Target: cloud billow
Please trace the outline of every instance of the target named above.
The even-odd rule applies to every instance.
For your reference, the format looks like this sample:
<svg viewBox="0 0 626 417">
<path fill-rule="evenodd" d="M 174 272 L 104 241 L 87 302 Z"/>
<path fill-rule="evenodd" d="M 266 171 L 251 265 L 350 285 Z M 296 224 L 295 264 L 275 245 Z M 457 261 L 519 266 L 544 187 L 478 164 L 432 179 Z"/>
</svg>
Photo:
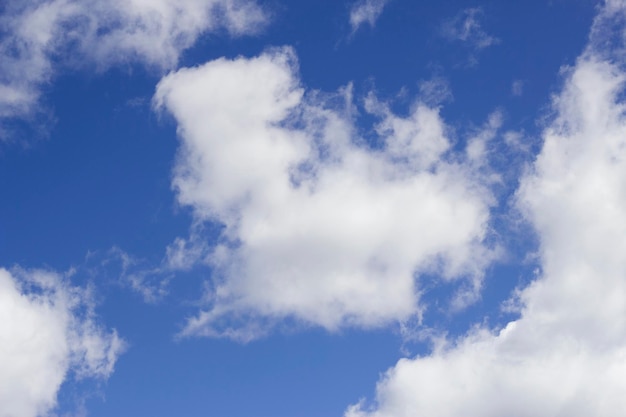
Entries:
<svg viewBox="0 0 626 417">
<path fill-rule="evenodd" d="M 492 196 L 479 179 L 479 170 L 464 157 L 450 155 L 451 143 L 438 110 L 418 102 L 407 117 L 399 117 L 370 95 L 365 108 L 381 120 L 375 129 L 385 144 L 383 149 L 372 149 L 357 139 L 350 109 L 338 109 L 312 94 L 306 95 L 297 76 L 295 55 L 288 47 L 253 58 L 220 59 L 196 68 L 182 69 L 165 77 L 159 84 L 154 98 L 156 106 L 171 113 L 177 121 L 181 145 L 173 182 L 180 203 L 191 207 L 197 220 L 223 223 L 221 242 L 205 258 L 214 271 L 213 290 L 206 294 L 210 307 L 189 321 L 182 334 L 226 336 L 245 341 L 260 336 L 275 322 L 287 318 L 333 330 L 347 326 L 376 327 L 422 314 L 418 276 L 423 271 L 438 272 L 445 281 L 467 277 L 471 294 L 479 289 L 483 270 L 495 255 L 486 243 Z M 349 87 L 338 94 L 349 103 Z"/>
<path fill-rule="evenodd" d="M 267 21 L 267 15 L 255 2 L 244 0 L 110 0 L 29 0 L 9 3 L 5 6 L 0 21 L 2 32 L 0 39 L 0 137 L 5 136 L 2 131 L 2 122 L 16 118 L 31 118 L 38 112 L 42 88 L 49 83 L 61 68 L 89 65 L 101 71 L 115 65 L 139 62 L 157 70 L 170 69 L 176 65 L 182 52 L 192 46 L 202 34 L 223 30 L 234 36 L 258 32 Z"/>
<path fill-rule="evenodd" d="M 556 416 L 581 417 L 594 415 L 608 417 L 621 415 L 626 406 L 624 374 L 626 370 L 626 248 L 626 126 L 623 97 L 626 75 L 623 68 L 598 50 L 594 30 L 589 46 L 573 66 L 565 71 L 565 86 L 553 101 L 554 117 L 543 133 L 543 146 L 531 170 L 523 176 L 516 197 L 516 205 L 538 234 L 541 269 L 536 280 L 516 293 L 507 306 L 517 305 L 521 317 L 500 329 L 478 326 L 459 339 L 442 341 L 431 355 L 400 361 L 384 375 L 377 387 L 376 403 L 369 406 L 363 402 L 349 407 L 346 417 L 473 416 Z M 595 30 L 604 26 L 604 20 L 626 12 L 625 2 L 610 2 L 601 12 L 594 25 Z"/>
<path fill-rule="evenodd" d="M 0 417 L 35 417 L 49 414 L 56 406 L 58 393 L 63 383 L 71 377 L 79 379 L 90 378 L 104 381 L 112 374 L 116 360 L 124 348 L 124 343 L 115 330 L 108 331 L 98 324 L 93 309 L 92 297 L 87 289 L 70 285 L 67 278 L 50 271 L 16 269 L 10 272 L 0 268 L 0 378 Z"/>
</svg>

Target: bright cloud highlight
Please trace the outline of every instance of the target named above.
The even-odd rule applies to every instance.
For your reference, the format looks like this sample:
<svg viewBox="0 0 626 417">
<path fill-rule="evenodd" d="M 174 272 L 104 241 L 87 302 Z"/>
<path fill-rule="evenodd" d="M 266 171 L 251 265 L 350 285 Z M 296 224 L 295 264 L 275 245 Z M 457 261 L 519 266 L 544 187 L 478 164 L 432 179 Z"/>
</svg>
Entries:
<svg viewBox="0 0 626 417">
<path fill-rule="evenodd" d="M 78 284 L 73 274 L 22 268 L 0 269 L 0 417 L 155 415 L 300 415 L 360 417 L 618 417 L 626 405 L 626 0 L 587 2 L 509 2 L 476 4 L 374 0 L 288 2 L 255 0 L 23 0 L 0 5 L 0 181 L 0 265 L 38 261 L 58 268 L 84 256 L 82 268 L 98 285 Z M 47 106 L 62 110 L 51 139 L 25 149 L 10 145 L 48 116 Z M 274 26 L 255 39 L 233 41 L 233 37 L 261 33 L 272 9 Z M 113 323 L 132 343 L 132 351 L 118 362 L 128 344 L 106 323 Z M 366 26 L 377 30 L 359 42 L 349 41 Z M 462 71 L 482 54 L 489 55 L 485 65 Z M 378 379 L 373 398 L 361 398 Z M 152 92 L 152 114 L 144 105 Z"/>
<path fill-rule="evenodd" d="M 532 168 L 523 178 L 516 198 L 519 208 L 535 229 L 540 240 L 541 273 L 538 279 L 517 293 L 507 306 L 518 305 L 521 317 L 499 330 L 478 326 L 465 337 L 439 345 L 431 355 L 403 360 L 387 372 L 378 385 L 376 402 L 371 408 L 364 403 L 352 406 L 346 413 L 347 417 L 471 416 L 492 417 L 507 415 L 523 416 L 620 416 L 626 405 L 626 382 L 623 377 L 626 372 L 626 228 L 626 126 L 623 97 L 626 75 L 621 68 L 605 60 L 594 51 L 594 43 L 568 72 L 564 89 L 554 100 L 555 118 L 543 133 L 544 145 Z M 599 19 L 608 18 L 605 9 Z"/>
<path fill-rule="evenodd" d="M 90 64 L 101 70 L 114 65 L 138 61 L 159 69 L 171 68 L 176 64 L 182 52 L 194 44 L 197 38 L 204 33 L 225 30 L 233 36 L 256 32 L 267 20 L 266 15 L 254 2 L 243 0 L 111 0 L 30 0 L 10 3 L 5 6 L 0 22 L 4 33 L 0 43 L 0 118 L 29 117 L 36 110 L 42 86 L 51 80 L 59 64 L 72 67 Z"/>
<path fill-rule="evenodd" d="M 0 378 L 0 417 L 34 417 L 46 415 L 56 406 L 57 394 L 62 384 L 68 377 L 106 379 L 111 375 L 118 355 L 122 352 L 124 344 L 115 331 L 106 331 L 97 323 L 90 304 L 91 298 L 87 290 L 71 286 L 63 276 L 50 272 L 39 270 L 30 271 L 22 270 L 8 271 L 0 268 Z"/>
<path fill-rule="evenodd" d="M 486 245 L 491 195 L 479 180 L 479 173 L 457 155 L 450 154 L 451 142 L 438 110 L 417 102 L 408 116 L 397 116 L 371 95 L 366 101 L 366 109 L 380 119 L 375 130 L 384 144 L 383 149 L 372 149 L 356 136 L 353 120 L 350 87 L 328 100 L 313 92 L 307 96 L 297 79 L 295 57 L 290 49 L 279 49 L 251 59 L 217 60 L 196 68 L 183 69 L 164 78 L 156 89 L 155 104 L 175 116 L 182 145 L 173 181 L 180 203 L 192 207 L 197 220 L 219 222 L 225 226 L 221 242 L 207 258 L 214 271 L 214 287 L 208 296 L 211 307 L 190 321 L 183 333 L 232 337 L 246 340 L 259 335 L 262 320 L 271 321 L 288 317 L 334 330 L 347 325 L 378 326 L 420 314 L 418 274 L 437 271 L 445 280 L 467 277 L 469 293 L 480 287 L 483 269 L 494 254 Z M 329 103 L 333 100 L 347 103 L 342 109 Z"/>
</svg>

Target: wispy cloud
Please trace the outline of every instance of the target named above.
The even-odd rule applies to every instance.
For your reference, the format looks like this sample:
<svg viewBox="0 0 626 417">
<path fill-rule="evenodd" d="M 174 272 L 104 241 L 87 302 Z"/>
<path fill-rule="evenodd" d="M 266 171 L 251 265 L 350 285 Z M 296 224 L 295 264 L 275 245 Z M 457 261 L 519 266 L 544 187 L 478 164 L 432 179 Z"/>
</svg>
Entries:
<svg viewBox="0 0 626 417">
<path fill-rule="evenodd" d="M 524 91 L 524 81 L 520 80 L 514 80 L 511 86 L 511 94 L 514 96 L 518 97 L 523 95 Z"/>
<path fill-rule="evenodd" d="M 384 8 L 390 0 L 359 0 L 351 6 L 349 19 L 353 35 L 363 24 L 368 24 L 372 27 L 374 27 Z"/>
<path fill-rule="evenodd" d="M 440 32 L 443 37 L 449 41 L 461 43 L 471 51 L 470 60 L 470 65 L 475 65 L 477 62 L 476 54 L 482 50 L 489 47 L 501 43 L 500 39 L 487 33 L 482 26 L 481 19 L 484 15 L 482 8 L 469 8 L 461 11 L 455 17 L 445 20 L 440 27 Z"/>
<path fill-rule="evenodd" d="M 453 95 L 447 79 L 440 76 L 435 76 L 430 79 L 421 81 L 418 83 L 420 100 L 434 107 L 448 101 L 453 101 Z"/>
</svg>

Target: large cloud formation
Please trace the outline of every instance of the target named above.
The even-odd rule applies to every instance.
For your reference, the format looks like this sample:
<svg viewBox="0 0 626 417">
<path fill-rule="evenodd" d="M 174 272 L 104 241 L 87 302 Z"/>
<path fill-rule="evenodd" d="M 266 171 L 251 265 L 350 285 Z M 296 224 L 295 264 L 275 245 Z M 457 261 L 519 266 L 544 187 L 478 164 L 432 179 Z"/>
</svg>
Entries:
<svg viewBox="0 0 626 417">
<path fill-rule="evenodd" d="M 159 69 L 168 69 L 176 64 L 182 51 L 190 47 L 201 34 L 211 31 L 224 30 L 233 35 L 239 35 L 257 31 L 267 19 L 266 15 L 253 1 L 243 0 L 30 0 L 5 3 L 0 21 L 0 118 L 27 117 L 36 110 L 42 86 L 50 80 L 59 64 L 71 66 L 89 64 L 101 69 L 117 64 L 137 61 Z"/>
<path fill-rule="evenodd" d="M 180 203 L 192 207 L 197 221 L 214 221 L 224 225 L 221 242 L 207 258 L 214 271 L 213 289 L 206 295 L 211 307 L 190 321 L 183 334 L 220 335 L 246 340 L 257 336 L 268 321 L 290 318 L 334 330 L 346 325 L 378 326 L 421 313 L 416 276 L 423 272 L 437 272 L 445 278 L 470 277 L 465 293 L 457 301 L 461 304 L 476 293 L 483 269 L 493 254 L 486 246 L 491 196 L 479 179 L 480 155 L 451 154 L 451 140 L 437 109 L 418 102 L 407 116 L 397 116 L 373 96 L 366 98 L 366 109 L 380 119 L 375 129 L 380 147 L 372 147 L 356 134 L 350 88 L 329 97 L 315 92 L 305 95 L 298 79 L 294 52 L 287 48 L 266 52 L 257 58 L 220 59 L 196 68 L 182 69 L 165 77 L 158 85 L 154 103 L 174 115 L 182 144 L 173 181 Z M 343 108 L 330 102 L 344 102 Z"/>
<path fill-rule="evenodd" d="M 621 416 L 626 406 L 626 232 L 626 120 L 623 96 L 626 79 L 621 52 L 607 54 L 606 31 L 619 20 L 623 21 L 626 8 L 623 1 L 607 2 L 594 25 L 590 46 L 567 73 L 563 90 L 554 100 L 555 117 L 543 134 L 543 147 L 532 168 L 522 179 L 517 195 L 518 206 L 535 229 L 540 240 L 541 276 L 514 297 L 522 316 L 499 330 L 478 327 L 459 340 L 443 344 L 428 356 L 400 360 L 378 383 L 376 403 L 371 406 L 361 403 L 348 408 L 346 417 L 436 417 L 467 416 L 492 417 L 510 415 L 521 417 L 550 416 Z"/>
<path fill-rule="evenodd" d="M 87 290 L 71 286 L 63 276 L 50 272 L 39 270 L 30 271 L 16 270 L 12 272 L 0 268 L 0 358 L 0 417 L 33 417 L 45 415 L 55 407 L 57 394 L 62 384 L 70 374 L 75 378 L 86 378 L 107 379 L 112 372 L 117 358 L 123 349 L 124 344 L 115 331 L 105 331 L 96 322 L 90 302 L 91 298 Z"/>
</svg>

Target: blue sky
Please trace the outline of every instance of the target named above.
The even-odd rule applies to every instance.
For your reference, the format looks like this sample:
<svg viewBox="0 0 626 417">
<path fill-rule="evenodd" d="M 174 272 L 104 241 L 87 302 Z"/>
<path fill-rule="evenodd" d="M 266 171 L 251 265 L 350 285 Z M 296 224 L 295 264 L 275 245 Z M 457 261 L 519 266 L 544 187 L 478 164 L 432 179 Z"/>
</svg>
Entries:
<svg viewBox="0 0 626 417">
<path fill-rule="evenodd" d="M 440 416 L 617 416 L 626 405 L 626 233 L 625 2 L 621 0 L 486 2 L 377 0 L 340 1 L 166 0 L 30 0 L 0 3 L 0 383 L 0 417 L 75 416 L 433 417 Z"/>
</svg>

